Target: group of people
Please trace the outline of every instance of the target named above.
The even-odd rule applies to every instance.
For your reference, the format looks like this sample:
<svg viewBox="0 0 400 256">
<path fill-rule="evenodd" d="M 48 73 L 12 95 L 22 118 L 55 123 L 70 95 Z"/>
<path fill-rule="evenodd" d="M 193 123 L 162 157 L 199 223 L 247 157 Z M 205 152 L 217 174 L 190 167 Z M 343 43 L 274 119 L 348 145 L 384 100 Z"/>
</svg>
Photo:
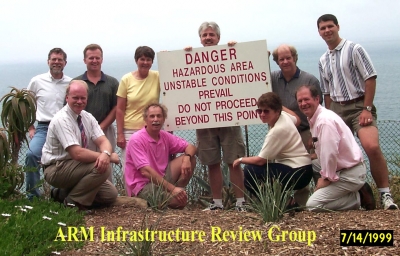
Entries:
<svg viewBox="0 0 400 256">
<path fill-rule="evenodd" d="M 296 205 L 317 211 L 325 209 L 338 210 L 364 209 L 371 210 L 376 208 L 371 188 L 366 181 L 366 170 L 362 152 L 352 135 L 355 131 L 370 161 L 371 172 L 380 193 L 383 209 L 398 209 L 390 194 L 387 164 L 380 149 L 376 121 L 376 109 L 373 103 L 377 74 L 367 53 L 360 45 L 339 37 L 339 25 L 335 15 L 327 14 L 320 17 L 317 22 L 319 34 L 328 45 L 328 50 L 321 58 L 319 64 L 320 80 L 297 67 L 298 54 L 293 46 L 281 45 L 271 53 L 280 70 L 271 73 L 272 91 L 261 95 L 257 103 L 260 120 L 270 126 L 259 155 L 245 158 L 245 146 L 240 126 L 202 129 L 196 130 L 197 142 L 196 146 L 162 129 L 168 111 L 159 101 L 160 90 L 159 73 L 151 69 L 156 53 L 148 46 L 137 47 L 135 54 L 136 70 L 124 75 L 120 81 L 101 72 L 103 52 L 99 45 L 93 44 L 87 46 L 83 53 L 87 71 L 74 79 L 64 75 L 63 70 L 67 62 L 67 55 L 61 48 L 53 48 L 47 57 L 50 72 L 34 77 L 27 88 L 35 93 L 37 102 L 37 126 L 29 129 L 31 139 L 26 159 L 26 167 L 35 169 L 27 172 L 26 186 L 29 197 L 40 196 L 40 191 L 36 186 L 40 177 L 39 169 L 43 166 L 45 180 L 54 187 L 51 192 L 51 197 L 67 206 L 71 205 L 83 210 L 99 205 L 111 204 L 119 195 L 112 181 L 112 164 L 122 161 L 125 189 L 128 196 L 136 196 L 146 199 L 158 188 L 168 197 L 168 206 L 179 209 L 186 206 L 188 198 L 185 188 L 193 175 L 197 156 L 201 164 L 207 165 L 213 201 L 205 210 L 223 210 L 221 160 L 227 164 L 236 199 L 236 211 L 246 211 L 244 192 L 245 188 L 257 196 L 256 182 L 277 179 L 286 187 L 292 187 L 295 191 L 293 199 Z M 205 47 L 218 45 L 220 38 L 220 27 L 214 22 L 203 22 L 198 31 L 201 44 Z M 314 192 L 310 197 L 309 183 L 313 177 L 316 185 Z M 121 160 L 115 152 L 116 145 L 122 149 Z M 236 42 L 229 42 L 228 46 L 233 48 Z M 171 159 L 169 156 L 180 153 L 178 157 Z M 113 124 L 114 120 L 117 124 L 116 135 Z"/>
</svg>

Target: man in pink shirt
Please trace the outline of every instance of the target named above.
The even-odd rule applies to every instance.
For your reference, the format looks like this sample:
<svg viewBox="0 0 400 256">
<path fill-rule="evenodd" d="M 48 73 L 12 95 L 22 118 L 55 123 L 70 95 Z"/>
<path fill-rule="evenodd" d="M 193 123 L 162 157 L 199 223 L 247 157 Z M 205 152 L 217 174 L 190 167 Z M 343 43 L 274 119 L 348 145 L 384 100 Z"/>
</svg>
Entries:
<svg viewBox="0 0 400 256">
<path fill-rule="evenodd" d="M 156 103 L 147 106 L 144 111 L 143 116 L 146 124 L 144 128 L 133 134 L 126 148 L 126 163 L 124 176 L 125 176 L 127 195 L 130 196 L 134 195 L 147 200 L 152 193 L 160 185 L 165 192 L 165 196 L 170 198 L 168 205 L 172 208 L 182 208 L 186 206 L 188 199 L 186 192 L 184 188 L 189 182 L 194 170 L 196 163 L 195 156 L 197 148 L 184 140 L 163 130 L 161 130 L 167 115 L 167 111 L 164 105 Z M 185 153 L 180 156 L 169 162 L 169 155 L 178 153 Z"/>
<path fill-rule="evenodd" d="M 309 122 L 314 144 L 315 150 L 321 165 L 321 178 L 319 178 L 313 194 L 308 200 L 306 205 L 313 211 L 318 211 L 324 208 L 332 210 L 356 210 L 361 206 L 367 210 L 373 210 L 376 206 L 371 187 L 366 181 L 366 168 L 363 162 L 363 155 L 350 129 L 336 113 L 321 106 L 318 91 L 315 86 L 309 85 L 304 85 L 297 88 L 296 97 L 300 109 L 307 117 Z"/>
</svg>

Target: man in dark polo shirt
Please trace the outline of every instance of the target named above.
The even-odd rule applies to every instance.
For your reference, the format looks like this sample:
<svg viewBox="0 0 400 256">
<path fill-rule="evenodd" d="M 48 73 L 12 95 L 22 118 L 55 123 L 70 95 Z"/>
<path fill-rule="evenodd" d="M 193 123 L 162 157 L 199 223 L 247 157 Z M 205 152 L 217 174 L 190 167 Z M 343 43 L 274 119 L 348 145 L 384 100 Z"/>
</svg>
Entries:
<svg viewBox="0 0 400 256">
<path fill-rule="evenodd" d="M 299 116 L 301 123 L 297 128 L 300 134 L 303 143 L 309 153 L 313 153 L 309 148 L 308 144 L 311 139 L 310 127 L 306 116 L 300 110 L 295 96 L 297 88 L 298 88 L 302 85 L 313 85 L 318 89 L 320 102 L 322 105 L 322 91 L 321 93 L 319 82 L 317 78 L 311 74 L 299 69 L 296 64 L 297 64 L 298 56 L 296 48 L 292 46 L 283 44 L 276 48 L 272 53 L 274 62 L 275 61 L 280 69 L 271 73 L 272 90 L 279 95 L 282 101 L 282 105 L 295 112 Z M 295 202 L 301 205 L 305 205 L 310 193 L 308 186 L 295 192 L 294 196 Z M 319 179 L 315 173 L 314 178 L 314 182 Z M 312 159 L 317 156 L 314 153 Z"/>
<path fill-rule="evenodd" d="M 115 151 L 116 141 L 115 130 L 113 124 L 116 117 L 117 92 L 119 83 L 117 79 L 111 76 L 104 74 L 101 70 L 101 65 L 103 61 L 103 50 L 98 44 L 91 44 L 86 46 L 83 52 L 84 56 L 84 62 L 87 67 L 87 71 L 83 74 L 73 79 L 76 80 L 83 80 L 87 83 L 89 88 L 88 103 L 85 109 L 95 117 L 104 133 L 107 138 L 111 143 L 113 152 Z M 94 151 L 99 151 L 95 144 L 89 144 L 88 148 Z M 110 176 L 110 180 L 112 180 L 112 173 Z"/>
</svg>

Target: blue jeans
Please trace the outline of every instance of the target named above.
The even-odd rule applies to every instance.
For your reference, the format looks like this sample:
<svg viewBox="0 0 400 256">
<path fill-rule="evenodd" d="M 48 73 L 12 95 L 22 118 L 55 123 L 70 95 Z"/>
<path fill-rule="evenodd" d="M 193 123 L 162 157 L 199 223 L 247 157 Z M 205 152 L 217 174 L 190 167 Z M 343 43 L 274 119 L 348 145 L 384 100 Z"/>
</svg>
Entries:
<svg viewBox="0 0 400 256">
<path fill-rule="evenodd" d="M 30 142 L 25 161 L 26 183 L 26 189 L 27 195 L 29 200 L 33 199 L 34 196 L 39 197 L 41 193 L 38 187 L 36 187 L 40 180 L 40 168 L 41 168 L 40 164 L 42 153 L 42 149 L 46 140 L 47 133 L 49 124 L 38 124 L 36 127 L 36 131 L 34 136 Z"/>
</svg>

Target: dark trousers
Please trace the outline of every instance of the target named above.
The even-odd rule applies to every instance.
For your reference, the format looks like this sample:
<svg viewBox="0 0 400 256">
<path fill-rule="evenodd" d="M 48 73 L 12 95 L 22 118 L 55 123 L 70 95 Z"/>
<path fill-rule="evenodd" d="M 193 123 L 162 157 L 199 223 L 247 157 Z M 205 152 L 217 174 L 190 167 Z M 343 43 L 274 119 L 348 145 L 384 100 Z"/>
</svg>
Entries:
<svg viewBox="0 0 400 256">
<path fill-rule="evenodd" d="M 313 173 L 312 164 L 308 165 L 297 168 L 293 168 L 283 164 L 277 163 L 269 163 L 262 166 L 249 164 L 244 167 L 244 183 L 247 190 L 253 195 L 257 196 L 257 183 L 261 182 L 265 183 L 268 175 L 268 179 L 271 184 L 274 179 L 279 179 L 283 189 L 288 189 L 292 186 L 294 186 L 293 190 L 298 190 L 303 188 L 308 185 L 312 178 Z"/>
</svg>

